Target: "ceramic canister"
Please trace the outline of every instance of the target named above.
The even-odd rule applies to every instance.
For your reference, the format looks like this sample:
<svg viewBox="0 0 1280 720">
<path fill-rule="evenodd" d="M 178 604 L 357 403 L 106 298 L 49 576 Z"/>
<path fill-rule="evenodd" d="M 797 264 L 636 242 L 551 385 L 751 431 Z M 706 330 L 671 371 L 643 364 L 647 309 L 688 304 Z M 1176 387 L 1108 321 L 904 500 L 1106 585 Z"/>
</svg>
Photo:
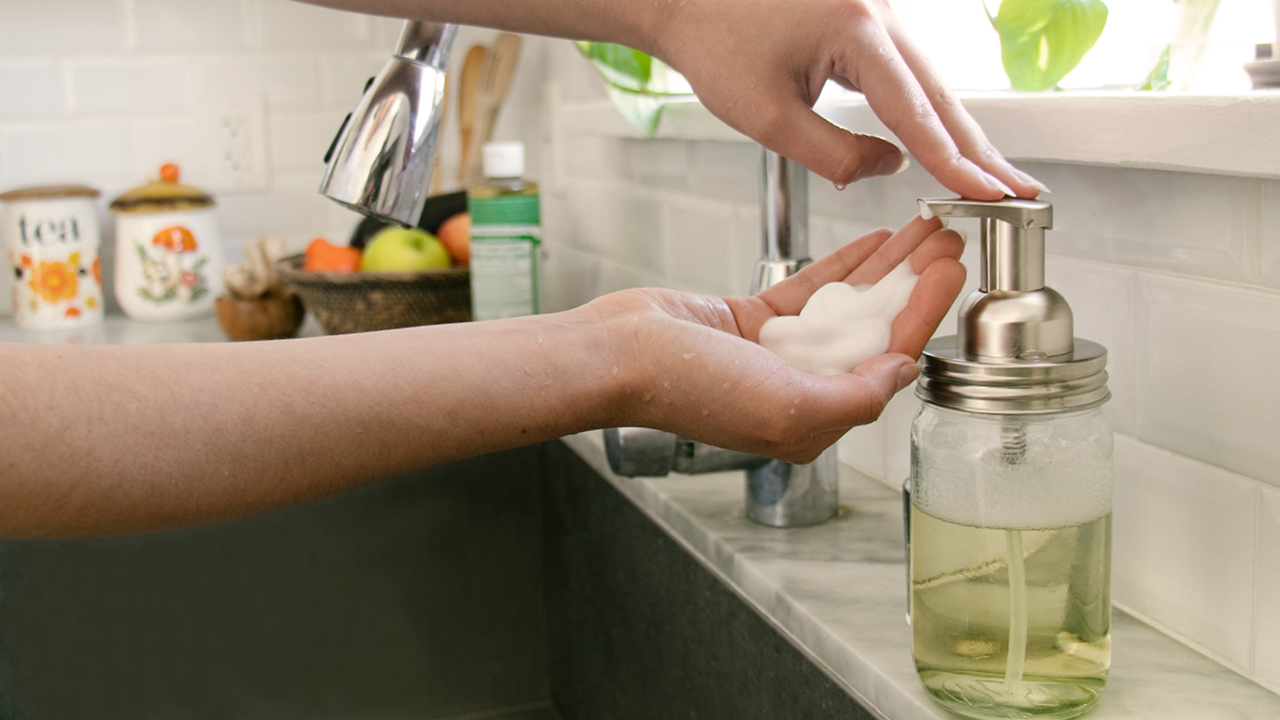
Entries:
<svg viewBox="0 0 1280 720">
<path fill-rule="evenodd" d="M 198 189 L 178 182 L 179 172 L 176 165 L 164 165 L 159 180 L 123 193 L 110 206 L 116 218 L 115 294 L 122 308 L 132 319 L 154 321 L 181 320 L 213 314 L 214 298 L 222 289 L 221 250 L 214 215 L 212 198 Z"/>
<path fill-rule="evenodd" d="M 103 293 L 101 279 L 100 238 L 95 199 L 99 194 L 97 190 L 81 186 L 49 186 L 18 189 L 0 194 L 0 233 L 3 237 L 11 270 L 11 290 L 14 318 L 18 326 L 31 329 L 60 329 L 100 323 L 103 318 Z"/>
</svg>

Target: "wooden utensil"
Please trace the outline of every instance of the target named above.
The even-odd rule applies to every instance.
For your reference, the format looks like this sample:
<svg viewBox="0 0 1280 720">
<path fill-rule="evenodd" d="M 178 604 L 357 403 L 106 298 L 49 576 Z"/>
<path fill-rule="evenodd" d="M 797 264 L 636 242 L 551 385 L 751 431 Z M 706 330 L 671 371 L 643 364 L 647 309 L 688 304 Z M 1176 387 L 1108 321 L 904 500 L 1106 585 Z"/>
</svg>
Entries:
<svg viewBox="0 0 1280 720">
<path fill-rule="evenodd" d="M 482 177 L 481 147 L 491 139 L 499 111 L 509 91 L 516 69 L 522 42 L 520 36 L 509 33 L 501 33 L 495 40 L 493 47 L 486 56 L 476 99 L 476 121 L 471 152 L 468 158 L 468 177 L 473 183 Z"/>
<path fill-rule="evenodd" d="M 476 97 L 480 85 L 481 75 L 489 51 L 482 45 L 475 45 L 469 49 L 460 73 L 458 110 L 459 116 L 461 147 L 460 159 L 457 173 L 459 185 L 466 186 L 468 163 L 472 147 L 472 138 L 476 122 Z"/>
<path fill-rule="evenodd" d="M 451 86 L 447 74 L 444 79 L 443 96 L 440 111 L 440 121 L 436 137 L 435 157 L 433 164 L 429 189 L 429 196 L 438 194 L 443 183 L 440 171 L 441 163 L 441 154 L 440 149 L 445 133 L 450 105 L 449 99 Z"/>
</svg>

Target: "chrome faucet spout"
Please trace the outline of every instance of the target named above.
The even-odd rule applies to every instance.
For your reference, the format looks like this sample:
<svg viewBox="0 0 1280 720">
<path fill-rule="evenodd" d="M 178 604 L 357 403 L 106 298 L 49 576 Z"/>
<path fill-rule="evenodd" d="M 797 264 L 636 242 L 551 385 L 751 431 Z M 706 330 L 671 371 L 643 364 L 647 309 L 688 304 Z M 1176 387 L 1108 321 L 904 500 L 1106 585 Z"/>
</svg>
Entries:
<svg viewBox="0 0 1280 720">
<path fill-rule="evenodd" d="M 446 72 L 457 29 L 455 25 L 409 21 L 404 27 L 395 54 L 366 88 L 357 108 L 346 118 L 325 158 L 326 168 L 319 190 L 323 195 L 361 213 L 408 226 L 416 225 L 426 202 L 443 113 Z"/>
</svg>

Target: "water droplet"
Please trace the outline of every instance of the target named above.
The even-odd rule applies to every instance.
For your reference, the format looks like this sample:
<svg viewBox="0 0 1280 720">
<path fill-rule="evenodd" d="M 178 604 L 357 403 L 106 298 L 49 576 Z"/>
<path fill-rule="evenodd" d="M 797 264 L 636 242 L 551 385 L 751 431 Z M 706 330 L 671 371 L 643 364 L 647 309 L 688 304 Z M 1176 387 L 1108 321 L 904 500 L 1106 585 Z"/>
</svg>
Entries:
<svg viewBox="0 0 1280 720">
<path fill-rule="evenodd" d="M 790 408 L 789 414 L 793 415 L 797 412 L 796 411 L 793 407 L 791 410 Z"/>
<path fill-rule="evenodd" d="M 682 358 L 686 360 L 690 360 L 696 357 L 696 353 L 692 352 L 682 353 Z"/>
<path fill-rule="evenodd" d="M 730 388 L 730 383 L 726 382 L 722 386 L 726 389 Z"/>
<path fill-rule="evenodd" d="M 612 373 L 616 376 L 619 372 L 619 368 L 615 366 L 613 367 L 612 368 Z"/>
<path fill-rule="evenodd" d="M 663 381 L 662 386 L 663 384 L 664 389 L 669 389 L 670 387 L 670 382 L 668 381 Z"/>
<path fill-rule="evenodd" d="M 651 392 L 646 392 L 642 397 L 642 401 L 647 402 L 651 401 L 654 395 L 655 394 Z"/>
<path fill-rule="evenodd" d="M 707 416 L 710 414 L 710 410 L 708 408 L 704 408 L 700 411 L 703 416 Z"/>
<path fill-rule="evenodd" d="M 536 342 L 539 344 L 543 344 L 545 337 L 542 335 L 537 335 L 536 338 Z"/>
<path fill-rule="evenodd" d="M 543 381 L 542 385 L 545 387 L 545 386 L 549 386 L 553 384 L 553 382 L 551 379 L 547 379 Z"/>
<path fill-rule="evenodd" d="M 846 184 L 840 183 L 834 183 L 834 186 L 837 191 L 843 191 L 847 186 Z"/>
</svg>

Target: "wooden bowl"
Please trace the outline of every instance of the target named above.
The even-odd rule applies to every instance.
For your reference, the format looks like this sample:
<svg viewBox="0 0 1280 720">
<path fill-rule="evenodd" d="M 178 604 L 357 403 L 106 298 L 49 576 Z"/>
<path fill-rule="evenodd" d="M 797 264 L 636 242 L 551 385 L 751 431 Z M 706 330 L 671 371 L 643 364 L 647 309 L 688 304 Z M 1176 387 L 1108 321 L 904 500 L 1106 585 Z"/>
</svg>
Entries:
<svg viewBox="0 0 1280 720">
<path fill-rule="evenodd" d="M 303 306 L 297 295 L 290 294 L 285 296 L 269 296 L 259 299 L 245 300 L 224 296 L 215 299 L 215 310 L 219 324 L 231 340 L 244 341 L 278 339 L 295 337 L 305 316 Z"/>
</svg>

